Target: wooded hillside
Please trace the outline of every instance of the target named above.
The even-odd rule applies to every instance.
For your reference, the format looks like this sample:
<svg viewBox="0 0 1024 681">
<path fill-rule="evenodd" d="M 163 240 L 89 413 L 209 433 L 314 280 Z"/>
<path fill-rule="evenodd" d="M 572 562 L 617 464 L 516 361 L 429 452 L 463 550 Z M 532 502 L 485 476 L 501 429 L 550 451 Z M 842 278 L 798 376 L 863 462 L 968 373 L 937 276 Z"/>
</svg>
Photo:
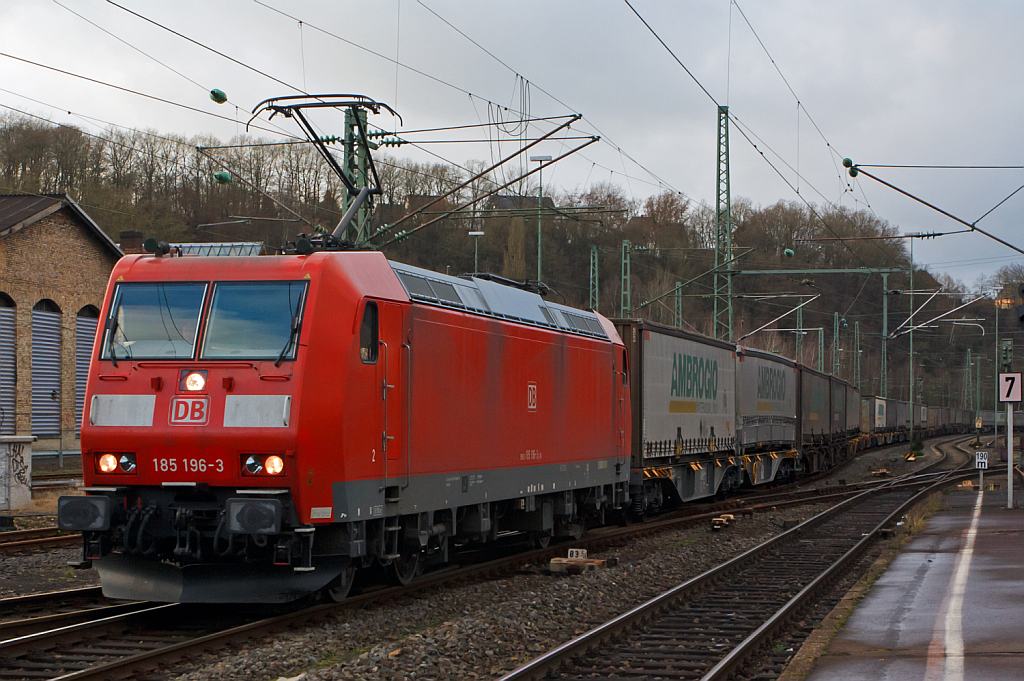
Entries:
<svg viewBox="0 0 1024 681">
<path fill-rule="evenodd" d="M 84 130 L 17 116 L 0 118 L 0 192 L 65 193 L 78 200 L 116 241 L 124 229 L 173 241 L 259 240 L 273 248 L 316 225 L 331 230 L 340 216 L 340 184 L 308 145 L 250 146 L 215 152 L 242 178 L 223 185 L 213 177 L 219 166 L 195 152 L 195 147 L 239 143 L 208 138 L 185 138 L 156 131 Z M 543 219 L 543 279 L 553 290 L 552 299 L 578 306 L 587 306 L 591 246 L 599 248 L 599 310 L 610 317 L 620 314 L 620 256 L 624 239 L 632 244 L 632 303 L 635 315 L 670 324 L 674 318 L 672 293 L 649 305 L 642 304 L 713 267 L 714 211 L 670 192 L 639 200 L 621 186 L 599 182 L 577 192 L 545 191 Z M 888 276 L 889 295 L 890 331 L 905 320 L 911 308 L 906 241 L 870 238 L 897 234 L 895 228 L 869 212 L 817 207 L 817 214 L 792 200 L 759 207 L 740 197 L 733 206 L 738 269 L 892 267 L 905 270 Z M 833 312 L 840 312 L 840 375 L 854 380 L 854 326 L 860 322 L 863 391 L 878 392 L 880 371 L 882 280 L 878 274 L 736 276 L 735 328 L 737 338 L 795 306 L 804 294 L 822 294 L 805 308 L 804 327 L 823 329 L 825 371 L 832 370 Z M 519 279 L 536 278 L 536 185 L 520 185 L 517 193 L 476 205 L 484 211 L 449 217 L 385 251 L 388 257 L 456 275 L 473 270 L 473 240 L 465 233 L 480 229 L 479 269 Z M 915 333 L 915 363 L 926 403 L 962 405 L 966 398 L 963 384 L 965 349 L 984 355 L 982 402 L 988 408 L 992 402 L 993 305 L 985 300 L 966 309 L 964 316 L 985 318 L 986 336 L 978 328 L 941 322 Z M 388 224 L 487 165 L 483 162 L 465 163 L 465 168 L 416 162 L 382 153 L 377 157 L 383 188 L 374 212 L 375 225 Z M 711 331 L 710 275 L 684 287 L 684 326 L 706 333 Z M 908 390 L 908 336 L 889 342 L 889 395 L 906 398 Z M 485 178 L 402 226 L 407 229 L 487 190 L 498 177 Z M 949 277 L 917 269 L 912 288 L 964 294 L 964 287 Z M 795 334 L 760 332 L 743 343 L 793 356 Z M 920 323 L 967 300 L 961 295 L 939 295 L 919 313 Z M 818 330 L 805 334 L 801 361 L 815 367 L 818 354 Z M 266 220 L 220 225 L 235 216 L 296 219 L 269 197 L 291 208 L 307 222 Z M 1008 311 L 1001 320 L 1002 330 L 1016 329 L 1016 317 Z M 796 315 L 790 315 L 772 327 L 794 328 Z M 805 241 L 838 237 L 861 237 L 853 241 Z"/>
</svg>

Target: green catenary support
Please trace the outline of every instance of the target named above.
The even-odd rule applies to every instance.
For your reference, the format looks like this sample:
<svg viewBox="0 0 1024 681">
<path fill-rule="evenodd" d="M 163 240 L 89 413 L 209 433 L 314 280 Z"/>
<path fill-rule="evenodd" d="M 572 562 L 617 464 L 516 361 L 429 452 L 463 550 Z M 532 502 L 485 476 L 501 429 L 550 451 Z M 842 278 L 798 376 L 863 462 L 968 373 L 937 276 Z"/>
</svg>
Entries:
<svg viewBox="0 0 1024 681">
<path fill-rule="evenodd" d="M 832 343 L 832 375 L 838 377 L 840 370 L 840 346 L 839 342 L 840 324 L 840 320 L 838 310 L 834 314 L 833 336 Z"/>
<path fill-rule="evenodd" d="M 861 351 L 860 328 L 859 319 L 854 324 L 854 377 L 855 385 L 858 391 L 862 391 L 861 380 Z"/>
<path fill-rule="evenodd" d="M 733 337 L 732 279 L 733 273 L 731 202 L 729 155 L 729 115 L 727 106 L 718 106 L 716 197 L 716 222 L 713 320 L 713 337 L 730 341 Z"/>
<path fill-rule="evenodd" d="M 879 396 L 883 398 L 887 398 L 887 357 L 888 327 L 888 273 L 882 273 L 882 318 L 881 347 L 880 370 L 880 385 Z"/>
<path fill-rule="evenodd" d="M 365 110 L 361 109 L 354 110 L 350 108 L 345 110 L 344 125 L 345 131 L 343 145 L 343 169 L 357 189 L 368 186 L 368 175 L 367 156 L 369 152 L 360 142 L 356 116 L 365 129 L 367 123 Z M 365 202 L 359 209 L 355 218 L 343 238 L 358 243 L 364 243 L 370 236 L 370 218 L 369 203 Z M 355 197 L 346 193 L 342 200 L 342 212 L 346 212 Z"/>
<path fill-rule="evenodd" d="M 674 324 L 676 328 L 682 328 L 683 322 L 683 293 L 682 295 L 683 286 L 682 282 L 677 281 L 675 286 L 674 315 Z"/>
<path fill-rule="evenodd" d="M 817 370 L 820 372 L 824 372 L 824 333 L 823 329 L 819 327 L 818 339 Z"/>
<path fill-rule="evenodd" d="M 597 312 L 599 304 L 599 254 L 597 245 L 592 245 L 590 249 L 590 267 L 589 290 L 589 308 Z"/>
<path fill-rule="evenodd" d="M 620 309 L 620 317 L 624 318 L 628 318 L 632 315 L 631 294 L 631 246 L 629 240 L 623 240 L 621 248 L 620 269 L 621 290 Z"/>
</svg>

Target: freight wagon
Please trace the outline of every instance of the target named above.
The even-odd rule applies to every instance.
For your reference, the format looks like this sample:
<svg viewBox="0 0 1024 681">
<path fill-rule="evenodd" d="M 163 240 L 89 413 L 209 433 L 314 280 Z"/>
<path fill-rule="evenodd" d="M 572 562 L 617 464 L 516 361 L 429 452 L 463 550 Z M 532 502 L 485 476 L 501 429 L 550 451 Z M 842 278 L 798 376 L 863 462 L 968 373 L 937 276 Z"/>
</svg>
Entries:
<svg viewBox="0 0 1024 681">
<path fill-rule="evenodd" d="M 835 454 L 831 405 L 831 390 L 829 376 L 805 367 L 800 367 L 800 427 L 799 438 L 801 454 L 800 459 L 800 470 L 813 473 L 829 468 L 834 464 Z"/>
<path fill-rule="evenodd" d="M 630 495 L 634 512 L 655 510 L 671 503 L 709 497 L 739 487 L 744 481 L 743 472 L 736 457 L 735 350 L 733 345 L 676 329 L 640 320 L 615 320 L 616 329 L 626 347 L 631 371 L 632 444 Z"/>
<path fill-rule="evenodd" d="M 798 389 L 799 369 L 793 361 L 778 355 L 758 350 L 742 348 L 737 350 L 736 393 L 738 451 L 748 478 L 754 485 L 778 479 L 793 479 L 796 473 L 796 459 L 795 454 L 798 412 Z"/>
</svg>

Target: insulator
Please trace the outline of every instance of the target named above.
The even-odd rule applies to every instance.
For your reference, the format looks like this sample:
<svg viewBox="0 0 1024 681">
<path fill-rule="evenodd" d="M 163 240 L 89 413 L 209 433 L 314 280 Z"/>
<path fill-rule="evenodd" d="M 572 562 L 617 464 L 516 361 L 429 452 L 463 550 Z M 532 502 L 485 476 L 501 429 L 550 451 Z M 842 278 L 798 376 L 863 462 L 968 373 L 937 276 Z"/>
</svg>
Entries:
<svg viewBox="0 0 1024 681">
<path fill-rule="evenodd" d="M 221 104 L 225 103 L 227 101 L 227 97 L 226 93 L 222 90 L 218 88 L 213 88 L 209 93 L 210 99 L 216 103 Z"/>
</svg>

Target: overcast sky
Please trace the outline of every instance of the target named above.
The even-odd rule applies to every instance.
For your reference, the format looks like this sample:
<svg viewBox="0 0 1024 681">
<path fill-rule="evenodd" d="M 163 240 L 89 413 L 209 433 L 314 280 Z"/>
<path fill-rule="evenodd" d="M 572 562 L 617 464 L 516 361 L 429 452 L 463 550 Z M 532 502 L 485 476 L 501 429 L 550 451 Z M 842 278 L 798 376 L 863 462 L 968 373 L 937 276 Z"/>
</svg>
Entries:
<svg viewBox="0 0 1024 681">
<path fill-rule="evenodd" d="M 610 178 L 638 200 L 660 189 L 659 181 L 628 159 L 633 157 L 675 190 L 697 200 L 714 202 L 716 112 L 714 106 L 621 0 L 542 1 L 383 0 L 359 3 L 348 0 L 265 1 L 305 21 L 304 27 L 253 0 L 175 1 L 118 0 L 121 4 L 309 92 L 359 92 L 396 105 L 407 129 L 488 121 L 488 101 L 524 108 L 515 74 L 427 11 L 434 9 L 531 82 L 528 111 L 535 116 L 582 112 L 581 131 L 601 130 L 607 139 L 545 173 L 544 181 L 572 191 Z M 837 2 L 740 0 L 741 6 L 809 114 L 839 154 L 863 163 L 1024 165 L 1024 90 L 1021 79 L 1024 3 L 1013 0 L 922 0 Z M 730 0 L 633 0 L 637 8 L 720 103 L 724 103 L 806 179 L 798 183 L 806 199 L 823 203 L 814 188 L 841 205 L 864 208 L 865 196 L 877 214 L 905 231 L 953 229 L 954 223 L 864 178 L 849 193 L 825 144 L 784 83 Z M 131 49 L 50 0 L 1 0 L 0 50 L 232 117 L 237 115 L 232 104 L 215 105 L 204 92 L 213 86 L 225 90 L 244 121 L 248 109 L 263 98 L 293 92 L 286 87 L 176 37 L 101 0 L 60 0 L 63 4 L 179 71 L 185 78 Z M 240 125 L 139 98 L 0 57 L 0 88 L 56 105 L 56 110 L 0 91 L 0 103 L 97 130 L 66 110 L 119 123 L 187 134 L 207 132 L 227 138 L 243 130 Z M 878 173 L 972 221 L 1024 182 L 1024 171 L 886 170 Z M 975 233 L 916 244 L 915 259 L 970 283 L 1013 259 L 1016 253 Z M 734 128 L 731 145 L 733 194 L 764 204 L 797 198 Z M 979 224 L 1008 240 L 1023 245 L 1024 190 Z M 489 145 L 453 144 L 428 147 L 452 160 L 490 159 Z M 320 32 L 317 26 L 458 87 L 452 88 Z M 561 144 L 545 142 L 530 153 L 559 155 Z M 794 173 L 773 157 L 795 186 Z M 541 87 L 569 106 L 551 100 Z M 427 160 L 411 148 L 406 155 Z M 332 121 L 318 119 L 327 132 Z"/>
</svg>

